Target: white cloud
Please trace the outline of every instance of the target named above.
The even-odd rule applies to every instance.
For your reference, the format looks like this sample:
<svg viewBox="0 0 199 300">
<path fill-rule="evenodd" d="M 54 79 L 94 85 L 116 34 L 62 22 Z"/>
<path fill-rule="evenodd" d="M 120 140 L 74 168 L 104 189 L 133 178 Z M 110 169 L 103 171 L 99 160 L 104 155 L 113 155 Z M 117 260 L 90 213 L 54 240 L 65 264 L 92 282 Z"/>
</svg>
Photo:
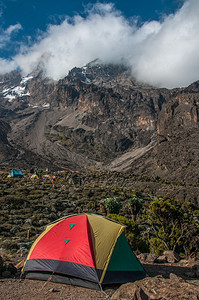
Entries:
<svg viewBox="0 0 199 300">
<path fill-rule="evenodd" d="M 1 29 L 0 32 L 0 48 L 2 48 L 6 46 L 11 40 L 11 37 L 13 33 L 18 31 L 23 28 L 22 27 L 19 23 L 18 23 L 14 25 L 10 25 L 6 30 Z"/>
<path fill-rule="evenodd" d="M 182 8 L 174 15 L 171 15 L 164 19 L 157 31 L 147 36 L 137 48 L 138 54 L 135 61 L 135 56 L 131 56 L 131 64 L 133 67 L 133 72 L 136 77 L 141 80 L 157 86 L 164 86 L 168 87 L 183 86 L 187 85 L 194 81 L 199 80 L 199 30 L 198 32 L 199 24 L 199 0 L 191 0 L 186 2 Z"/>
<path fill-rule="evenodd" d="M 10 36 L 12 33 L 21 29 L 22 29 L 22 28 L 21 24 L 18 23 L 14 25 L 10 25 L 6 30 L 5 33 Z"/>
<path fill-rule="evenodd" d="M 8 73 L 15 69 L 16 69 L 17 66 L 15 62 L 14 61 L 10 61 L 5 59 L 0 58 L 0 75 L 2 75 L 6 73 Z"/>
<path fill-rule="evenodd" d="M 135 19 L 127 20 L 119 11 L 115 10 L 113 4 L 105 4 L 99 3 L 89 9 L 87 17 L 76 16 L 73 18 L 67 18 L 59 25 L 50 25 L 46 33 L 40 36 L 37 42 L 31 47 L 23 47 L 18 55 L 14 57 L 14 61 L 21 69 L 24 74 L 30 73 L 39 63 L 45 71 L 46 75 L 56 80 L 66 76 L 68 71 L 72 68 L 76 66 L 80 67 L 97 58 L 106 63 L 120 63 L 124 58 L 131 67 L 132 73 L 138 80 L 157 86 L 173 88 L 187 85 L 194 81 L 199 80 L 199 0 L 186 0 L 183 6 L 173 15 L 166 16 L 163 20 L 147 22 L 140 26 L 138 26 Z"/>
</svg>

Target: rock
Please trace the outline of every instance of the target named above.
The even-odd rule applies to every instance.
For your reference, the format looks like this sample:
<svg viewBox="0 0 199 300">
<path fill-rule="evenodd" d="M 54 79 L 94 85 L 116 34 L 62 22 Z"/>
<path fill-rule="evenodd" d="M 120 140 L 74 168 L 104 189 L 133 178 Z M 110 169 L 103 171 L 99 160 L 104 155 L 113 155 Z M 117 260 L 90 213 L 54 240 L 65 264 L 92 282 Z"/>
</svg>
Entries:
<svg viewBox="0 0 199 300">
<path fill-rule="evenodd" d="M 197 300 L 199 295 L 198 290 L 199 284 L 196 282 L 192 283 L 190 280 L 186 281 L 180 278 L 174 274 L 170 274 L 170 278 L 166 279 L 161 276 L 151 277 L 144 278 L 143 280 L 137 281 L 133 283 L 128 283 L 120 286 L 120 288 L 112 295 L 111 300 L 167 300 L 171 299 L 177 300 L 186 299 Z"/>
<path fill-rule="evenodd" d="M 142 253 L 138 255 L 137 254 L 137 258 L 142 262 L 145 262 L 146 261 L 147 253 Z"/>
<path fill-rule="evenodd" d="M 126 300 L 130 299 L 135 300 L 151 300 L 141 287 L 133 283 L 128 283 L 123 285 L 122 284 L 121 288 L 120 288 L 112 295 L 111 300 L 120 300 L 118 299 Z"/>
<path fill-rule="evenodd" d="M 177 281 L 184 282 L 184 279 L 183 279 L 175 274 L 174 273 L 170 273 L 170 276 L 169 277 L 171 281 Z"/>
<path fill-rule="evenodd" d="M 141 287 L 138 287 L 135 294 L 135 300 L 150 300 L 148 296 Z"/>
<path fill-rule="evenodd" d="M 146 253 L 142 253 L 137 256 L 140 261 L 143 262 L 150 263 L 154 263 L 157 258 L 157 255 L 156 254 Z"/>
<path fill-rule="evenodd" d="M 179 263 L 181 266 L 188 266 L 189 264 L 188 260 L 186 259 L 181 259 Z"/>
<path fill-rule="evenodd" d="M 11 277 L 11 272 L 9 271 L 3 271 L 2 274 L 3 279 L 4 278 L 8 278 Z"/>
<path fill-rule="evenodd" d="M 176 252 L 170 251 L 166 251 L 165 250 L 164 255 L 166 258 L 168 263 L 174 263 L 180 261 L 180 257 Z"/>
<path fill-rule="evenodd" d="M 157 257 L 155 261 L 155 263 L 167 263 L 167 257 L 164 255 Z"/>
</svg>

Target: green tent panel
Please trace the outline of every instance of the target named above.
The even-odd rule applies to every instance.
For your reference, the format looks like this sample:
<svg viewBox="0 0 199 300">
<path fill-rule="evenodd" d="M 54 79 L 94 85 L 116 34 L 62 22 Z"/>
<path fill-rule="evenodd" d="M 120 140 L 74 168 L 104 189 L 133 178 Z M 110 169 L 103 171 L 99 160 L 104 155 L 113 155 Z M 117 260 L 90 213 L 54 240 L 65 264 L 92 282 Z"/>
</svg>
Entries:
<svg viewBox="0 0 199 300">
<path fill-rule="evenodd" d="M 30 279 L 47 280 L 69 284 L 77 285 L 89 288 L 99 289 L 109 284 L 118 284 L 135 281 L 144 278 L 146 274 L 142 266 L 129 246 L 124 233 L 125 226 L 119 223 L 96 214 L 79 214 L 66 217 L 46 227 L 45 231 L 36 239 L 29 252 L 23 271 L 23 276 Z"/>
<path fill-rule="evenodd" d="M 131 249 L 126 239 L 124 232 L 123 232 L 118 239 L 109 263 L 105 276 L 103 280 L 103 284 L 107 284 L 120 283 L 123 281 L 123 278 L 128 281 L 134 281 L 138 279 L 139 279 L 140 274 L 142 274 L 143 270 L 143 268 L 141 264 Z"/>
</svg>

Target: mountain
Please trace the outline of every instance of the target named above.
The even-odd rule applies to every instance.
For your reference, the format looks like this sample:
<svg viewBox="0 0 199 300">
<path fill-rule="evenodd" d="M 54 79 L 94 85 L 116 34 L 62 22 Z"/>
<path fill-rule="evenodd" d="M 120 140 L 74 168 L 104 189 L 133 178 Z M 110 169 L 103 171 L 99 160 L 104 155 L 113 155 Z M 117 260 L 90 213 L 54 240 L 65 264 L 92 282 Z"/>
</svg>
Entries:
<svg viewBox="0 0 199 300">
<path fill-rule="evenodd" d="M 22 77 L 17 71 L 0 77 L 0 166 L 28 168 L 33 166 L 57 169 L 62 168 L 69 168 L 77 170 L 93 167 L 106 170 L 130 172 L 136 175 L 163 178 L 167 180 L 182 181 L 198 184 L 199 156 L 199 149 L 198 145 L 199 135 L 199 82 L 194 83 L 188 87 L 172 89 L 156 88 L 137 82 L 131 75 L 130 71 L 127 67 L 120 65 L 104 65 L 97 60 L 81 68 L 73 68 L 66 77 L 56 82 L 44 77 L 43 73 L 38 70 L 28 76 Z"/>
</svg>

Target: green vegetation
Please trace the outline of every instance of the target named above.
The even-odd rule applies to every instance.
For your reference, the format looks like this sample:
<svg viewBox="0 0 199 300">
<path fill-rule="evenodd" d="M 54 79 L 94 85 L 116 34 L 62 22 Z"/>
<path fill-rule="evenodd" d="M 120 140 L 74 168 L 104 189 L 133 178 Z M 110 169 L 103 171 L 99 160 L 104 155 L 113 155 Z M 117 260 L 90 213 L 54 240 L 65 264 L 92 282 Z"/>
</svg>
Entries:
<svg viewBox="0 0 199 300">
<path fill-rule="evenodd" d="M 120 222 L 126 226 L 125 232 L 129 243 L 133 250 L 137 253 L 151 252 L 160 255 L 166 250 L 172 250 L 187 257 L 197 255 L 199 242 L 199 209 L 190 202 L 183 203 L 175 199 L 171 199 L 167 197 L 159 197 L 149 194 L 144 191 L 133 189 L 131 183 L 135 180 L 135 176 L 121 175 L 115 172 L 99 172 L 90 170 L 85 173 L 73 172 L 70 170 L 62 172 L 51 172 L 39 170 L 37 173 L 39 177 L 38 179 L 31 179 L 31 175 L 28 171 L 23 171 L 24 177 L 19 179 L 11 178 L 7 178 L 9 171 L 3 170 L 0 175 L 0 248 L 11 253 L 26 254 L 36 237 L 44 230 L 46 225 L 62 217 L 70 214 L 87 212 L 101 214 Z M 44 174 L 51 176 L 43 180 Z M 53 180 L 52 176 L 56 176 Z"/>
<path fill-rule="evenodd" d="M 121 202 L 120 198 L 116 197 L 112 197 L 114 198 L 105 198 L 103 201 L 103 203 L 106 209 L 108 214 L 110 213 L 114 214 L 118 214 L 120 209 L 122 205 L 121 206 Z"/>
<path fill-rule="evenodd" d="M 144 202 L 145 201 L 141 198 L 135 195 L 135 196 L 129 199 L 128 198 L 128 203 L 131 213 L 132 218 L 135 222 L 137 217 L 137 216 L 143 206 Z"/>
<path fill-rule="evenodd" d="M 177 201 L 169 199 L 156 199 L 146 203 L 146 213 L 144 217 L 147 221 L 153 232 L 154 236 L 150 241 L 151 250 L 154 251 L 163 252 L 163 250 L 171 250 L 179 252 L 177 253 L 184 252 L 187 254 L 198 250 L 196 245 L 199 240 L 198 234 L 199 232 L 199 223 L 198 214 L 199 210 L 195 210 L 194 204 L 188 203 L 181 203 Z"/>
</svg>

